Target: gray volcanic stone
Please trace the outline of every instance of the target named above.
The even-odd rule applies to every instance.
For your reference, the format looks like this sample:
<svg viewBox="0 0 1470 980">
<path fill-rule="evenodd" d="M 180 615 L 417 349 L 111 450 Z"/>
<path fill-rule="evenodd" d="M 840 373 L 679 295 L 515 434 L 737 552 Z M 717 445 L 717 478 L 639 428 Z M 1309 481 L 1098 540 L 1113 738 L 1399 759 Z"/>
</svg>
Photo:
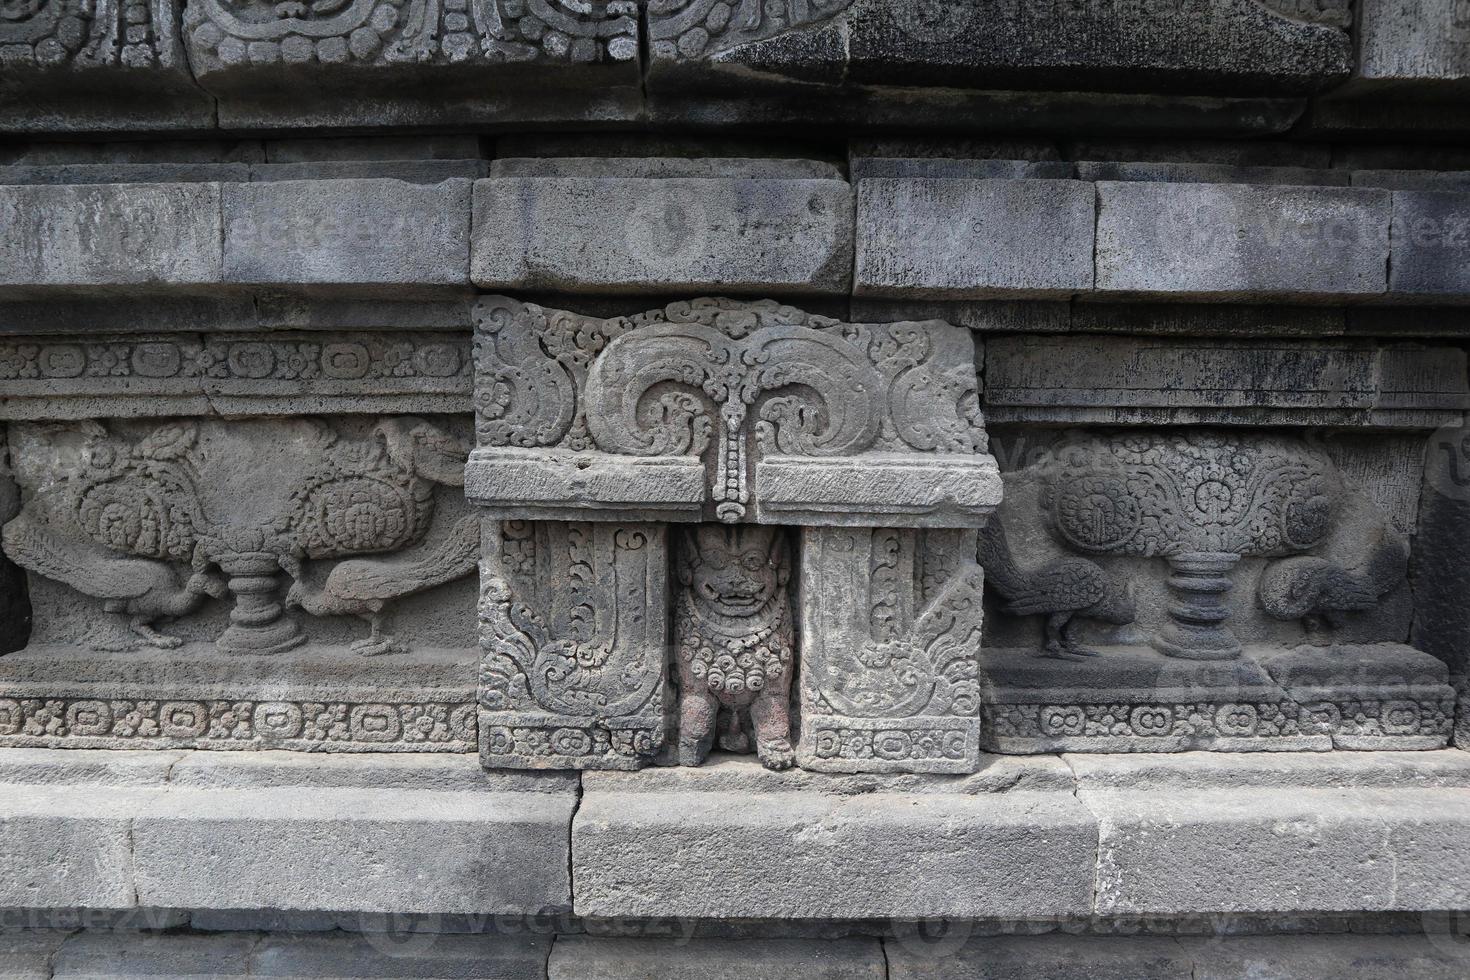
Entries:
<svg viewBox="0 0 1470 980">
<path fill-rule="evenodd" d="M 162 934 L 116 934 L 104 932 L 84 932 L 73 936 L 64 943 L 54 960 L 54 977 L 75 980 L 86 978 L 151 978 L 203 976 L 222 978 L 244 977 L 250 974 L 251 953 L 261 938 L 253 933 L 219 934 L 204 936 L 185 936 Z"/>
<path fill-rule="evenodd" d="M 1094 185 L 1078 181 L 906 178 L 862 180 L 858 187 L 858 246 L 855 291 L 858 295 L 948 299 L 1004 297 L 1040 298 L 1066 296 L 1093 288 Z"/>
<path fill-rule="evenodd" d="M 220 184 L 204 183 L 111 184 L 87 186 L 0 186 L 0 295 L 19 299 L 31 293 L 60 289 L 71 291 L 168 290 L 219 283 L 221 275 L 221 241 Z"/>
<path fill-rule="evenodd" d="M 149 790 L 115 787 L 102 794 L 93 786 L 7 784 L 0 788 L 0 904 L 7 908 L 85 908 L 126 909 L 139 905 L 134 874 L 132 823 L 137 814 L 156 797 Z"/>
<path fill-rule="evenodd" d="M 1470 292 L 1470 193 L 1411 191 L 1393 192 L 1392 261 L 1389 288 L 1393 294 L 1423 298 L 1460 299 Z"/>
<path fill-rule="evenodd" d="M 1387 977 L 1402 976 L 1425 980 L 1458 980 L 1465 975 L 1463 937 L 1457 938 L 1447 930 L 1437 934 L 1430 932 L 1437 922 L 1449 919 L 1425 916 L 1426 935 L 1320 936 L 1271 937 L 1181 938 L 1179 944 L 1195 965 L 1192 980 L 1234 980 L 1241 977 L 1268 977 L 1297 980 L 1334 976 Z"/>
<path fill-rule="evenodd" d="M 853 156 L 851 163 L 851 178 L 854 182 L 872 178 L 955 178 L 978 179 L 1070 179 L 1076 176 L 1075 167 L 1072 163 L 1060 161 L 1036 161 L 1026 160 L 878 157 Z"/>
<path fill-rule="evenodd" d="M 807 980 L 885 980 L 885 957 L 877 939 L 697 939 L 687 942 L 578 936 L 558 937 L 547 964 L 547 980 L 706 980 L 746 980 L 750 978 L 803 978 Z"/>
<path fill-rule="evenodd" d="M 813 785 L 813 791 L 797 791 L 788 774 L 772 774 L 745 760 L 714 768 L 650 770 L 635 774 L 588 773 L 572 833 L 575 906 L 579 914 L 765 918 L 865 918 L 947 916 L 1027 917 L 1086 913 L 1091 907 L 1096 828 L 1091 814 L 1066 790 L 979 793 L 884 791 L 880 777 L 865 777 L 869 792 L 848 796 Z"/>
<path fill-rule="evenodd" d="M 549 940 L 537 936 L 444 935 L 415 931 L 395 922 L 396 931 L 385 934 L 303 936 L 290 934 L 262 937 L 250 956 L 251 977 L 332 977 L 457 980 L 545 980 Z"/>
<path fill-rule="evenodd" d="M 481 287 L 601 292 L 708 290 L 736 293 L 846 293 L 851 279 L 852 219 L 850 188 L 841 180 L 785 179 L 493 178 L 476 182 L 472 279 Z"/>
<path fill-rule="evenodd" d="M 1443 191 L 1470 192 L 1470 171 L 1462 170 L 1445 171 L 1433 170 L 1386 170 L 1357 170 L 1352 173 L 1352 186 L 1385 188 L 1397 191 Z"/>
<path fill-rule="evenodd" d="M 46 929 L 32 932 L 0 934 L 0 974 L 11 980 L 52 980 L 52 964 L 55 953 L 70 934 L 66 931 Z"/>
<path fill-rule="evenodd" d="M 1470 74 L 1470 14 L 1458 0 L 1360 0 L 1359 59 L 1352 86 L 1356 89 L 1379 91 L 1416 91 L 1446 96 L 1464 94 Z"/>
<path fill-rule="evenodd" d="M 490 177 L 624 178 L 705 178 L 770 179 L 775 178 L 842 179 L 842 172 L 836 165 L 812 160 L 802 160 L 702 157 L 510 157 L 497 159 L 491 163 Z"/>
<path fill-rule="evenodd" d="M 1065 935 L 1032 936 L 976 936 L 954 949 L 950 942 L 933 948 L 917 937 L 906 942 L 904 936 L 884 942 L 890 980 L 1029 980 L 1040 976 L 1053 980 L 1192 980 L 1192 958 L 1171 938 L 1140 936 L 1116 937 L 1088 937 Z"/>
<path fill-rule="evenodd" d="M 377 287 L 399 293 L 426 287 L 468 286 L 470 180 L 452 179 L 431 186 L 386 179 L 334 179 L 225 185 L 224 194 L 224 276 L 229 282 L 289 286 Z"/>
<path fill-rule="evenodd" d="M 1384 190 L 1227 184 L 1180 184 L 1103 181 L 1098 183 L 1097 288 L 1101 292 L 1218 300 L 1241 299 L 1343 300 L 1382 293 L 1386 289 L 1390 197 Z"/>
<path fill-rule="evenodd" d="M 1353 176 L 1347 171 L 1286 166 L 1245 166 L 1207 163 L 1080 161 L 1075 165 L 1079 179 L 1095 181 L 1134 181 L 1176 183 L 1228 183 L 1232 184 L 1348 186 Z"/>
<path fill-rule="evenodd" d="M 1412 634 L 1413 645 L 1449 664 L 1451 677 L 1463 683 L 1470 670 L 1470 605 L 1464 598 L 1470 591 L 1470 563 L 1463 542 L 1470 538 L 1470 426 L 1450 423 L 1430 434 L 1425 450 L 1425 471 L 1418 537 L 1411 558 L 1410 574 L 1415 594 L 1415 619 Z M 1464 725 L 1467 702 L 1462 689 L 1460 713 Z M 1463 737 L 1457 744 L 1470 747 Z"/>
</svg>

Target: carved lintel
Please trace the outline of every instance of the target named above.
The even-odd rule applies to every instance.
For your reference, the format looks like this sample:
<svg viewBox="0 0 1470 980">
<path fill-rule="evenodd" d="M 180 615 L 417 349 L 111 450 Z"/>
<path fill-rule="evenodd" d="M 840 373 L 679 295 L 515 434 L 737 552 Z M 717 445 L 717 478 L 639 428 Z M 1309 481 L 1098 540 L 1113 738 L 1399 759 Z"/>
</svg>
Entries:
<svg viewBox="0 0 1470 980">
<path fill-rule="evenodd" d="M 481 761 L 490 768 L 636 769 L 649 764 L 664 744 L 668 722 L 666 674 L 668 605 L 666 528 L 651 524 L 484 521 L 484 557 L 481 565 L 479 719 Z"/>
<path fill-rule="evenodd" d="M 802 730 L 797 759 L 805 769 L 846 772 L 974 772 L 979 763 L 980 703 L 979 663 L 984 573 L 974 559 L 975 535 L 964 531 L 852 528 L 803 529 L 802 650 L 801 678 Z"/>
<path fill-rule="evenodd" d="M 630 317 L 597 319 L 491 296 L 476 306 L 476 410 L 477 445 L 466 470 L 466 496 L 500 518 L 627 520 L 639 514 L 672 521 L 779 524 L 956 527 L 977 526 L 999 502 L 999 479 L 980 414 L 973 342 L 966 330 L 938 321 L 850 325 L 768 301 L 694 300 Z"/>
</svg>

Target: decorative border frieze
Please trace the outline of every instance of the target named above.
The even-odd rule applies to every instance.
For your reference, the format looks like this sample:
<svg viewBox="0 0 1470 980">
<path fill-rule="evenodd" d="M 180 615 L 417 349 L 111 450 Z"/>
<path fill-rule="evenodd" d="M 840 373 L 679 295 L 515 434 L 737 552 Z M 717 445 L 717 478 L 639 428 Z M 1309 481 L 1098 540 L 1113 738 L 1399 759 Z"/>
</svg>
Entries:
<svg viewBox="0 0 1470 980">
<path fill-rule="evenodd" d="M 0 697 L 0 747 L 261 750 L 351 752 L 473 752 L 478 738 L 474 701 L 353 702 L 298 699 L 199 699 L 177 698 L 122 699 L 39 695 L 32 697 Z"/>
<path fill-rule="evenodd" d="M 15 338 L 0 340 L 0 377 L 5 393 L 0 399 L 0 420 L 25 420 L 155 416 L 225 413 L 234 415 L 299 413 L 306 402 L 314 413 L 382 412 L 457 413 L 469 410 L 474 363 L 468 338 L 453 333 L 382 332 L 376 333 L 308 333 Z"/>
</svg>

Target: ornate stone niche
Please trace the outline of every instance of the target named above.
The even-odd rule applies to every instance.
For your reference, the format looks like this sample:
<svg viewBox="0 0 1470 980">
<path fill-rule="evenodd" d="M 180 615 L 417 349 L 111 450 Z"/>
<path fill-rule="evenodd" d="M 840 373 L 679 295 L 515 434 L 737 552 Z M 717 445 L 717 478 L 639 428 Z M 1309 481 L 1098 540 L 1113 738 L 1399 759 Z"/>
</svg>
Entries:
<svg viewBox="0 0 1470 980">
<path fill-rule="evenodd" d="M 691 526 L 674 534 L 673 636 L 657 636 L 674 651 L 673 663 L 648 658 L 644 641 L 624 643 L 616 624 L 644 604 L 648 644 L 667 600 L 649 577 L 617 594 L 618 615 L 584 616 L 579 634 L 567 619 L 505 634 L 503 609 L 554 609 L 565 576 L 515 579 L 512 552 L 492 546 L 482 573 L 490 614 L 482 631 L 488 684 L 482 677 L 482 730 L 513 729 L 532 700 L 544 724 L 609 744 L 628 726 L 650 734 L 633 749 L 643 762 L 655 751 L 660 684 L 677 674 L 680 719 L 669 760 L 697 766 L 715 743 L 728 750 L 754 750 L 769 769 L 793 765 L 854 771 L 971 771 L 978 763 L 979 702 L 977 684 L 981 575 L 974 558 L 973 531 L 998 503 L 999 480 L 979 411 L 973 344 L 967 331 L 941 322 L 851 325 L 767 301 L 696 300 L 629 317 L 595 318 L 489 297 L 476 310 L 476 447 L 466 468 L 466 496 L 490 517 L 486 539 L 504 543 L 513 534 L 557 541 L 572 533 L 605 535 L 637 528 L 659 555 L 665 540 L 641 520 Z M 558 646 L 606 652 L 597 669 L 650 695 L 635 707 L 621 699 L 591 713 L 537 697 L 508 702 L 498 694 L 505 663 L 536 662 L 530 651 Z M 528 754 L 497 742 L 481 754 L 487 765 L 628 766 L 618 752 Z M 803 729 L 793 731 L 790 697 L 793 681 L 800 694 Z"/>
<path fill-rule="evenodd" d="M 989 638 L 983 660 L 992 689 L 987 744 L 1003 751 L 1154 751 L 1201 747 L 1233 750 L 1444 746 L 1454 709 L 1443 663 L 1406 645 L 1413 602 L 1406 580 L 1409 546 L 1388 515 L 1343 476 L 1322 442 L 1237 429 L 1181 429 L 1067 432 L 1044 442 L 1038 460 L 1006 475 L 1007 498 L 999 519 L 982 530 L 980 552 L 1002 621 Z M 1040 643 L 1027 649 L 1011 616 L 1040 620 Z"/>
<path fill-rule="evenodd" d="M 233 421 L 204 419 L 18 424 L 11 426 L 12 458 L 25 505 L 0 531 L 6 554 L 29 573 L 35 622 L 28 648 L 0 661 L 0 737 L 35 744 L 152 744 L 215 747 L 468 749 L 475 739 L 472 694 L 454 650 L 474 635 L 468 615 L 457 629 L 428 594 L 471 576 L 479 554 L 479 522 L 458 499 L 466 448 L 455 421 L 407 417 Z"/>
</svg>

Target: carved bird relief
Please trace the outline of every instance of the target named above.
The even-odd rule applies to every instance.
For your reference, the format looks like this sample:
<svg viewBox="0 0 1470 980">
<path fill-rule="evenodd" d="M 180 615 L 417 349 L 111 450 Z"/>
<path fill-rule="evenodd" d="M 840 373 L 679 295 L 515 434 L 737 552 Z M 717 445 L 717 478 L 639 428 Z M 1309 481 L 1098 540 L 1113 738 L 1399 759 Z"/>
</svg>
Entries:
<svg viewBox="0 0 1470 980">
<path fill-rule="evenodd" d="M 153 626 L 158 620 L 183 617 L 195 611 L 207 596 L 223 600 L 229 594 L 223 577 L 202 571 L 195 572 L 181 585 L 174 567 L 164 562 L 138 558 L 122 558 L 79 540 L 50 533 L 25 512 L 7 524 L 0 533 L 6 555 L 35 574 L 63 583 L 86 595 L 102 600 L 105 611 L 129 617 L 129 628 L 151 646 L 169 650 L 183 645 L 180 638 L 163 634 Z"/>
<path fill-rule="evenodd" d="M 1070 634 L 1070 628 L 1077 617 L 1094 619 L 1120 626 L 1134 622 L 1137 614 L 1135 601 L 1126 582 L 1086 558 L 1066 557 L 1053 560 L 1031 571 L 1023 571 L 1016 563 L 1003 527 L 997 519 L 992 518 L 979 534 L 979 560 L 987 574 L 987 580 L 1007 602 L 1004 611 L 1015 616 L 1045 615 L 1045 644 L 1040 656 L 1059 659 L 1096 656 L 1097 652 L 1080 647 Z"/>
<path fill-rule="evenodd" d="M 1327 558 L 1312 556 L 1296 556 L 1273 562 L 1262 575 L 1257 592 L 1261 607 L 1274 618 L 1285 621 L 1302 621 L 1310 640 L 1325 639 L 1328 628 L 1340 628 L 1344 623 L 1343 613 L 1371 611 L 1406 578 L 1409 548 L 1398 533 L 1385 527 L 1380 529 L 1369 555 L 1359 566 L 1351 567 Z"/>
<path fill-rule="evenodd" d="M 464 517 L 443 541 L 408 554 L 384 559 L 350 559 L 334 565 L 321 586 L 312 586 L 304 576 L 302 563 L 293 557 L 282 558 L 282 565 L 295 580 L 286 595 L 286 606 L 302 609 L 313 616 L 356 616 L 370 623 L 370 637 L 351 643 L 351 649 L 365 657 L 406 651 L 406 645 L 383 633 L 383 613 L 392 602 L 466 576 L 475 570 L 479 556 L 480 524 L 478 516 Z"/>
</svg>

